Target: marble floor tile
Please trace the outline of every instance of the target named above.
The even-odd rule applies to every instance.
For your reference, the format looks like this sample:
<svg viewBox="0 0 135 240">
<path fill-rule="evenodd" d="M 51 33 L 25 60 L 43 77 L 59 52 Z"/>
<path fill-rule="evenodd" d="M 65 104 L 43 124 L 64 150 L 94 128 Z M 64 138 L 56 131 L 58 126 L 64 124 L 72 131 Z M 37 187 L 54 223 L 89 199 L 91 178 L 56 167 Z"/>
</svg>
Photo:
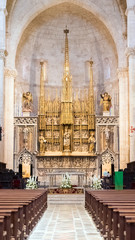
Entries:
<svg viewBox="0 0 135 240">
<path fill-rule="evenodd" d="M 85 209 L 83 205 L 74 205 L 76 204 L 70 205 L 62 205 L 58 204 L 60 205 L 49 205 L 47 210 L 45 212 L 40 220 L 29 236 L 28 240 L 101 240 L 103 239 L 100 234 L 97 230 L 93 221 Z"/>
</svg>

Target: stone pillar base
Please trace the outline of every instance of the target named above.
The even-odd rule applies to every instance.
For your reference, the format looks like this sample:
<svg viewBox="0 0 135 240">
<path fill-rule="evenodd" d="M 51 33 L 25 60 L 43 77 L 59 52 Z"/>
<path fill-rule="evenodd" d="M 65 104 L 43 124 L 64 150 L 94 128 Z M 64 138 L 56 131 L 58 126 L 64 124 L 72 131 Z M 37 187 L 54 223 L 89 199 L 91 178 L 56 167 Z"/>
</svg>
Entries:
<svg viewBox="0 0 135 240">
<path fill-rule="evenodd" d="M 103 114 L 103 116 L 110 116 L 110 112 L 108 111 L 104 111 Z"/>
<path fill-rule="evenodd" d="M 23 117 L 30 117 L 30 112 L 23 112 Z"/>
</svg>

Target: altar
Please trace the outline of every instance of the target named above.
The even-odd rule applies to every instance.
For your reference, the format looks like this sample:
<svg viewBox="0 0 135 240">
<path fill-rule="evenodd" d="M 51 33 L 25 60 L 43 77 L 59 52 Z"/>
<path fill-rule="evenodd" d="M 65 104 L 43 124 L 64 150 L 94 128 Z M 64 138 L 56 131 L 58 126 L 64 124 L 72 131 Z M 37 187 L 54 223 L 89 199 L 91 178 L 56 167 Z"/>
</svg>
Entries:
<svg viewBox="0 0 135 240">
<path fill-rule="evenodd" d="M 92 175 L 102 175 L 102 168 L 106 169 L 109 165 L 110 170 L 113 164 L 116 171 L 119 167 L 119 148 L 118 150 L 119 134 L 118 126 L 119 124 L 118 117 L 110 116 L 111 101 L 111 97 L 107 92 L 101 94 L 101 98 L 103 106 L 103 116 L 96 116 L 95 107 L 94 87 L 93 68 L 93 61 L 89 60 L 89 69 L 90 73 L 89 86 L 82 91 L 78 89 L 73 95 L 72 82 L 72 77 L 70 71 L 68 41 L 68 36 L 69 30 L 65 28 L 65 59 L 61 90 L 56 90 L 55 95 L 48 89 L 46 89 L 45 80 L 45 61 L 40 62 L 40 89 L 38 103 L 38 114 L 34 117 L 32 116 L 32 95 L 29 91 L 23 94 L 22 101 L 23 116 L 14 118 L 15 131 L 16 135 L 15 141 L 14 160 L 15 171 L 20 171 L 25 178 L 26 174 L 24 170 L 30 169 L 28 175 L 33 175 L 38 176 L 39 181 L 45 182 L 47 186 L 60 185 L 60 176 L 65 172 L 69 172 L 73 179 L 74 185 L 80 185 L 78 186 L 88 185 L 89 179 Z"/>
<path fill-rule="evenodd" d="M 95 155 L 91 156 L 86 154 L 87 155 L 80 154 L 76 155 L 72 153 L 73 154 L 67 155 L 69 156 L 63 155 L 65 156 L 60 155 L 54 156 L 43 156 L 37 157 L 37 172 L 38 178 L 40 182 L 46 182 L 47 187 L 48 186 L 61 186 L 62 176 L 65 173 L 69 173 L 72 179 L 72 184 L 75 185 L 80 186 L 87 185 L 88 183 L 89 176 L 96 172 L 97 167 L 98 168 L 97 163 L 98 165 L 97 156 Z"/>
<path fill-rule="evenodd" d="M 54 187 L 60 187 L 60 186 L 62 182 L 63 177 L 66 173 L 67 172 L 61 171 L 57 171 L 59 172 L 48 173 L 47 176 L 49 176 L 49 188 Z M 68 172 L 68 175 L 69 174 L 72 185 L 76 185 L 76 187 L 83 187 L 84 185 L 84 180 L 85 174 L 82 172 L 73 172 L 72 171 Z M 75 177 L 77 177 L 77 181 L 76 181 Z M 77 186 L 76 184 L 77 183 Z"/>
</svg>

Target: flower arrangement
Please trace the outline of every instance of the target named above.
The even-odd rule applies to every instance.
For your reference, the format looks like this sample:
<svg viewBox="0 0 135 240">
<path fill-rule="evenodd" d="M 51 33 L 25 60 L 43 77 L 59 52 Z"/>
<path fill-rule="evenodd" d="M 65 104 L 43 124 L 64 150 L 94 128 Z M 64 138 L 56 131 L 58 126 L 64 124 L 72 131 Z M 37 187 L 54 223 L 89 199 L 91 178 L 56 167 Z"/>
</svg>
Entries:
<svg viewBox="0 0 135 240">
<path fill-rule="evenodd" d="M 62 181 L 62 183 L 60 187 L 61 188 L 69 188 L 67 189 L 72 188 L 70 177 L 68 173 L 67 173 L 65 174 L 64 175 Z"/>
<path fill-rule="evenodd" d="M 92 189 L 99 190 L 97 189 L 102 189 L 102 179 L 99 178 L 101 177 L 96 177 L 95 175 L 92 179 Z"/>
<path fill-rule="evenodd" d="M 35 177 L 30 177 L 28 180 L 27 178 L 26 189 L 37 189 L 38 187 L 37 188 L 37 183 L 35 179 Z"/>
</svg>

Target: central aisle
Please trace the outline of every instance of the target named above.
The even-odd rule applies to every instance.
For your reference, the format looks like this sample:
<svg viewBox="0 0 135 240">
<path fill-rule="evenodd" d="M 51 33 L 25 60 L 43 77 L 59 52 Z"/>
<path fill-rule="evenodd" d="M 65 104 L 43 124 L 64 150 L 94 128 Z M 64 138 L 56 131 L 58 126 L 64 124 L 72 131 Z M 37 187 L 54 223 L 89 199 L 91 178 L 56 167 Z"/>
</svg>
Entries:
<svg viewBox="0 0 135 240">
<path fill-rule="evenodd" d="M 75 204 L 73 205 L 69 204 L 71 205 L 49 205 L 46 211 L 41 219 L 31 234 L 28 239 L 31 240 L 101 240 L 103 239 L 97 231 L 97 230 L 91 218 L 88 214 L 84 207 L 85 206 Z"/>
</svg>

